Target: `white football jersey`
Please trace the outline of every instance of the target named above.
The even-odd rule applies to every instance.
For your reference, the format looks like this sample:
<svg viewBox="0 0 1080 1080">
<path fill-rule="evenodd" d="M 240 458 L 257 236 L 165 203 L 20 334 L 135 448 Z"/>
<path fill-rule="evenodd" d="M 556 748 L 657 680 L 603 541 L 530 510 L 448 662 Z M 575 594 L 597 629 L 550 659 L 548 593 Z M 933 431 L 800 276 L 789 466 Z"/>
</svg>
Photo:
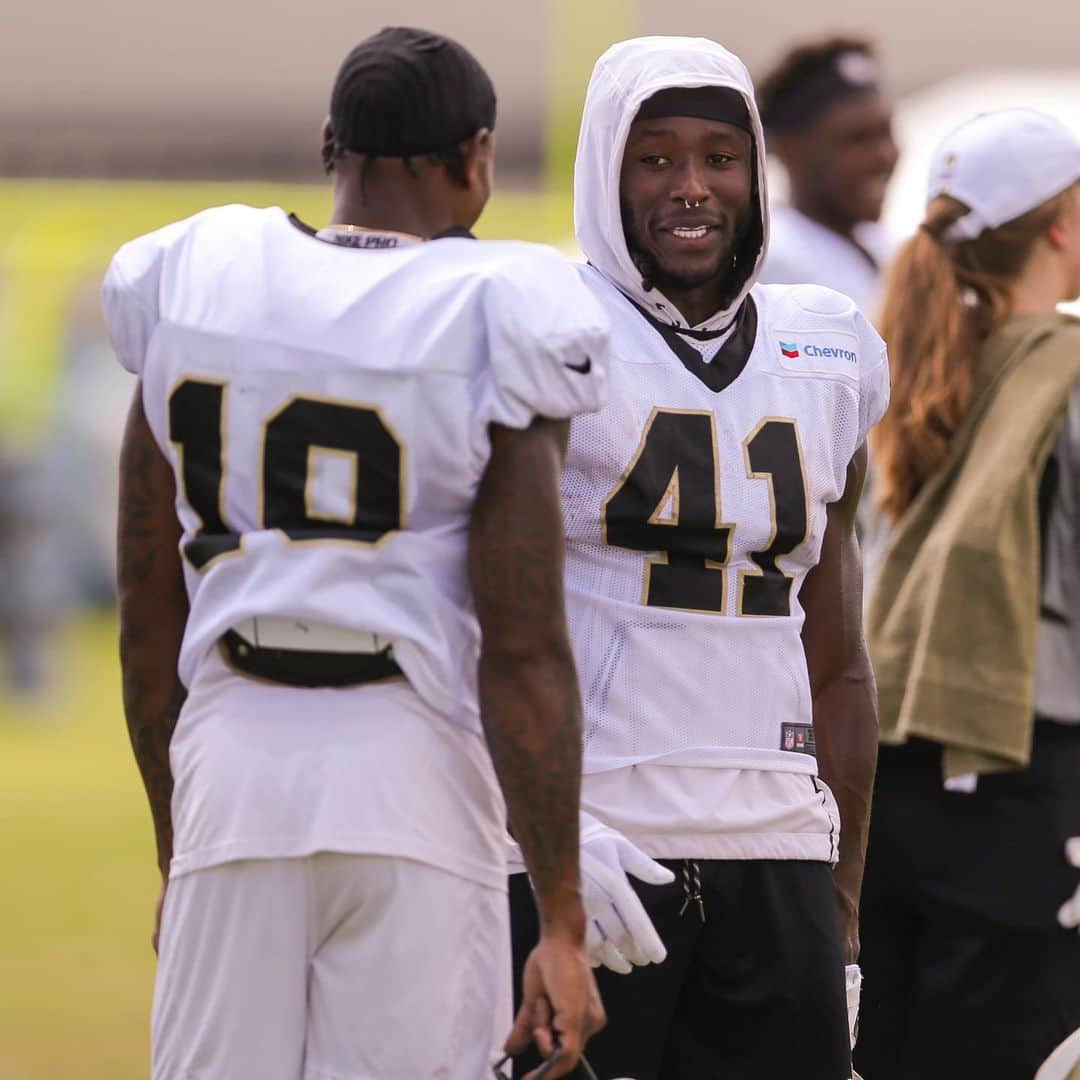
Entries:
<svg viewBox="0 0 1080 1080">
<path fill-rule="evenodd" d="M 582 273 L 613 323 L 609 402 L 599 414 L 574 419 L 563 485 L 567 532 L 568 613 L 585 706 L 583 807 L 657 858 L 837 860 L 839 823 L 835 800 L 816 774 L 810 686 L 801 635 L 799 588 L 820 554 L 828 504 L 842 494 L 850 460 L 888 403 L 888 370 L 883 343 L 850 300 L 826 288 L 755 285 L 767 256 L 770 232 L 764 138 L 749 76 L 741 60 L 703 37 L 645 37 L 613 45 L 598 61 L 587 92 L 575 168 L 575 225 L 579 243 L 591 265 Z M 619 181 L 627 135 L 642 104 L 662 89 L 716 86 L 743 96 L 755 149 L 756 185 L 747 210 L 757 216 L 733 256 L 726 305 L 694 327 L 655 282 L 646 283 L 625 236 Z M 670 199 L 681 200 L 678 174 L 673 174 Z"/>
<path fill-rule="evenodd" d="M 721 346 L 654 323 L 596 271 L 582 271 L 613 320 L 611 402 L 601 412 L 574 420 L 563 485 L 567 531 L 568 610 L 585 705 L 585 770 L 592 773 L 652 761 L 728 768 L 815 772 L 811 695 L 802 640 L 801 583 L 819 558 L 829 505 L 843 494 L 848 464 L 888 402 L 888 367 L 883 343 L 848 298 L 819 287 L 756 286 Z"/>
<path fill-rule="evenodd" d="M 280 210 L 232 206 L 213 209 L 126 244 L 112 261 L 103 291 L 107 323 L 120 361 L 141 378 L 148 423 L 175 471 L 191 610 L 180 660 L 180 677 L 190 686 L 199 661 L 227 630 L 253 617 L 277 615 L 377 634 L 393 643 L 395 657 L 416 690 L 438 713 L 478 731 L 475 681 L 479 638 L 465 570 L 470 509 L 489 456 L 489 424 L 526 428 L 535 417 L 565 418 L 597 408 L 603 400 L 607 349 L 606 318 L 570 266 L 553 250 L 523 243 L 485 243 L 461 236 L 358 250 L 321 239 Z"/>
</svg>

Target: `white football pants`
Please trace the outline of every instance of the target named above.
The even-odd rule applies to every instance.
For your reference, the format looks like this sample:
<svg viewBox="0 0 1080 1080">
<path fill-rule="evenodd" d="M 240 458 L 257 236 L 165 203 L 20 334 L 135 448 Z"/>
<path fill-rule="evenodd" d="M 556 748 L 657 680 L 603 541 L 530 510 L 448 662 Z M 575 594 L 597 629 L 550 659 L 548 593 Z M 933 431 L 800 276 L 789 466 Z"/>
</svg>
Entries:
<svg viewBox="0 0 1080 1080">
<path fill-rule="evenodd" d="M 512 1023 L 507 895 L 420 862 L 384 856 L 322 853 L 303 858 L 239 861 L 193 872 L 170 881 L 164 909 L 152 1023 L 152 1077 L 158 1080 L 472 1080 L 489 1075 L 493 1047 L 503 1041 Z"/>
</svg>

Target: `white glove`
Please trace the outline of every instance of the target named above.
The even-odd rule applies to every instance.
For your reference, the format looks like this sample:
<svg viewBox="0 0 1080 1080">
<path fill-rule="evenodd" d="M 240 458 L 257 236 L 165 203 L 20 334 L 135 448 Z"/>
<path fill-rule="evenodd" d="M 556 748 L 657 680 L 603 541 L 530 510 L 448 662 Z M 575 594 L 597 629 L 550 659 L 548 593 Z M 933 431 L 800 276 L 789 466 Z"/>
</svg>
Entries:
<svg viewBox="0 0 1080 1080">
<path fill-rule="evenodd" d="M 581 854 L 582 896 L 587 919 L 586 942 L 587 957 L 592 966 L 605 966 L 618 973 L 628 974 L 634 966 L 661 962 L 667 957 L 666 949 L 627 876 L 631 875 L 648 884 L 660 885 L 674 882 L 674 874 L 639 850 L 623 835 L 582 811 Z"/>
<path fill-rule="evenodd" d="M 1068 929 L 1080 928 L 1080 885 L 1075 892 L 1060 908 L 1058 914 L 1058 920 L 1061 925 Z M 1074 837 L 1066 841 L 1066 858 L 1072 866 L 1080 868 L 1080 837 Z"/>
<path fill-rule="evenodd" d="M 627 878 L 627 873 L 649 884 L 668 884 L 674 880 L 674 874 L 644 854 L 620 833 L 604 825 L 586 812 L 580 811 L 580 826 L 582 899 L 586 917 L 586 955 L 592 967 L 605 966 L 620 974 L 629 973 L 634 965 L 663 962 L 667 950 Z M 508 872 L 512 874 L 526 870 L 520 847 L 507 835 Z"/>
<path fill-rule="evenodd" d="M 855 1049 L 862 980 L 861 970 L 858 964 L 853 964 L 845 966 L 845 985 L 851 1050 Z"/>
</svg>

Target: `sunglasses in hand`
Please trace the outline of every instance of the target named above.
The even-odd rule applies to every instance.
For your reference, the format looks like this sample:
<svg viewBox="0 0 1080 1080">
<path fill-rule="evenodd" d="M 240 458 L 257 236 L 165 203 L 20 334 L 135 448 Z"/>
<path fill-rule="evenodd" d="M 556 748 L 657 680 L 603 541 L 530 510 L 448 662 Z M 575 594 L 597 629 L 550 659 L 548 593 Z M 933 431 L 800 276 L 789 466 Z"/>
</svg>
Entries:
<svg viewBox="0 0 1080 1080">
<path fill-rule="evenodd" d="M 513 1075 L 512 1066 L 512 1059 L 515 1055 L 507 1053 L 493 1067 L 493 1074 L 494 1080 L 512 1080 Z M 554 1052 L 545 1060 L 535 1074 L 535 1080 L 544 1080 L 559 1060 L 560 1049 L 556 1048 Z M 583 1053 L 579 1058 L 577 1066 L 585 1080 L 598 1080 L 597 1076 Z"/>
</svg>

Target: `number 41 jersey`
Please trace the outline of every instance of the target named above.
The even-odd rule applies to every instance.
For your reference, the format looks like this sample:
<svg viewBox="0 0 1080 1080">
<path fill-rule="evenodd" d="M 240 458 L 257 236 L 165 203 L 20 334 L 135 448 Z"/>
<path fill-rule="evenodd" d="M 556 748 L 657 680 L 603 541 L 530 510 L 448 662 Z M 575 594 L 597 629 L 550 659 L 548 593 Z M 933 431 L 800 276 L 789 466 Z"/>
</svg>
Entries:
<svg viewBox="0 0 1080 1080">
<path fill-rule="evenodd" d="M 885 345 L 848 298 L 815 286 L 755 286 L 725 338 L 666 327 L 648 317 L 594 269 L 582 272 L 611 317 L 613 353 L 608 404 L 600 413 L 574 419 L 563 485 L 567 533 L 568 611 L 585 706 L 585 772 L 593 775 L 645 764 L 816 774 L 809 681 L 802 641 L 801 583 L 819 558 L 829 504 L 842 496 L 849 462 L 887 406 L 889 381 Z"/>
<path fill-rule="evenodd" d="M 218 207 L 132 242 L 117 253 L 104 284 L 104 303 L 110 334 L 121 362 L 142 378 L 144 407 L 154 436 L 175 470 L 190 608 L 179 673 L 189 687 L 200 661 L 226 630 L 254 617 L 281 616 L 318 626 L 370 633 L 388 641 L 414 689 L 440 714 L 479 731 L 475 684 L 479 637 L 465 570 L 469 517 L 490 452 L 489 424 L 525 428 L 538 416 L 562 419 L 600 406 L 605 382 L 608 320 L 570 265 L 552 249 L 524 243 L 489 243 L 458 236 L 424 242 L 397 234 L 367 234 L 362 249 L 322 239 L 276 208 Z"/>
</svg>

